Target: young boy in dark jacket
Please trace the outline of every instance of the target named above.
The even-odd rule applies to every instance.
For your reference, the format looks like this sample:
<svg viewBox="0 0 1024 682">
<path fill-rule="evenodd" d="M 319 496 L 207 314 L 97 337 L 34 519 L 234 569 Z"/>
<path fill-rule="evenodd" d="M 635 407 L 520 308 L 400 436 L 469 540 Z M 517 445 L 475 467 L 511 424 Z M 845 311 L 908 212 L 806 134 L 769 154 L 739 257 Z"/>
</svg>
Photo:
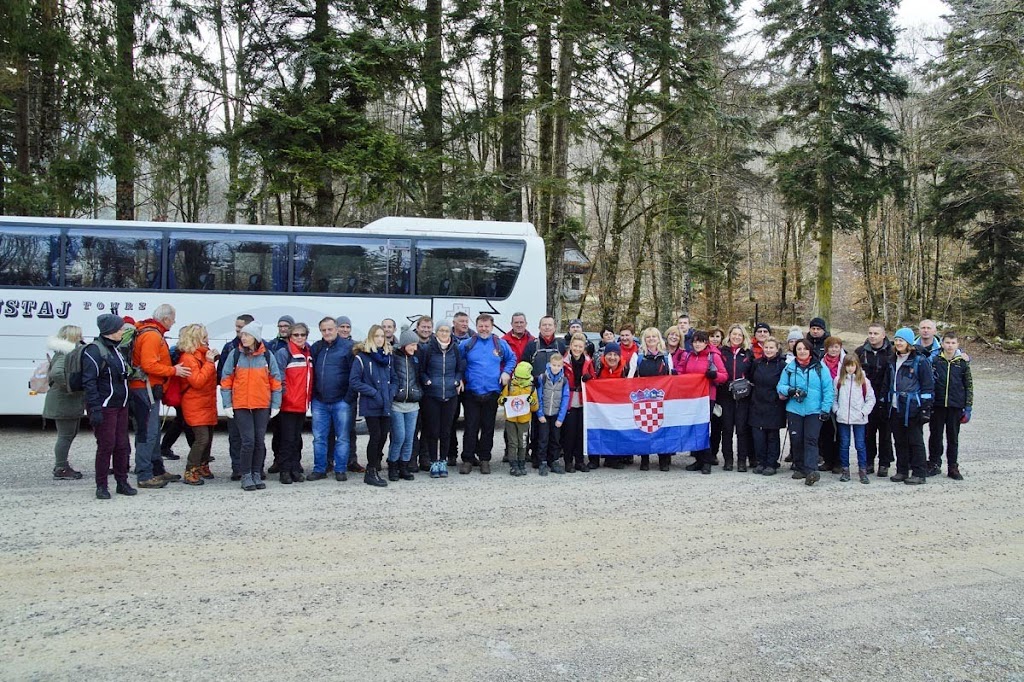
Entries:
<svg viewBox="0 0 1024 682">
<path fill-rule="evenodd" d="M 954 331 L 946 331 L 942 338 L 942 352 L 932 360 L 935 389 L 935 398 L 930 427 L 928 477 L 941 473 L 943 446 L 943 433 L 946 437 L 947 476 L 955 480 L 964 480 L 958 469 L 958 441 L 960 425 L 970 421 L 973 402 L 973 382 L 969 361 L 960 353 L 957 335 Z"/>
</svg>

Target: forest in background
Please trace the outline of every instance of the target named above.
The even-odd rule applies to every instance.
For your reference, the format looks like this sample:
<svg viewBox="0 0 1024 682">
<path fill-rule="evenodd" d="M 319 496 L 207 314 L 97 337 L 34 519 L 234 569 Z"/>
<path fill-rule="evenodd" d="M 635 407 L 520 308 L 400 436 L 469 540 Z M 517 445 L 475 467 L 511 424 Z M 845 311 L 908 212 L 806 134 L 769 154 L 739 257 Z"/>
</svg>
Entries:
<svg viewBox="0 0 1024 682">
<path fill-rule="evenodd" d="M 592 326 L 630 321 L 667 327 L 681 310 L 716 325 L 752 318 L 756 303 L 762 318 L 784 322 L 881 319 L 890 327 L 928 317 L 1006 337 L 1024 330 L 1024 114 L 1024 3 L 1011 0 L 951 0 L 944 36 L 910 41 L 893 24 L 896 0 L 766 0 L 759 8 L 758 50 L 736 37 L 739 5 L 722 0 L 194 0 L 6 0 L 0 14 L 0 214 L 351 227 L 388 215 L 531 221 L 548 243 L 549 308 L 563 318 L 582 316 Z M 590 264 L 574 270 L 563 263 L 566 247 L 578 245 Z M 564 299 L 567 275 L 578 278 L 580 295 Z"/>
</svg>

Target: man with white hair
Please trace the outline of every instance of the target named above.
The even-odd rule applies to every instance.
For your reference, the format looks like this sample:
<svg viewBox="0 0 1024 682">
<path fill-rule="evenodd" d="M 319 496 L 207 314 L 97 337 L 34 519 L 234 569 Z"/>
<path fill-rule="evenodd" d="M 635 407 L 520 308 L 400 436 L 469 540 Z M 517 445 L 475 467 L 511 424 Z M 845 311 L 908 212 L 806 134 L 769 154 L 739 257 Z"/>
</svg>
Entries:
<svg viewBox="0 0 1024 682">
<path fill-rule="evenodd" d="M 172 376 L 187 377 L 192 373 L 186 366 L 173 364 L 164 335 L 174 326 L 176 319 L 175 309 L 167 304 L 160 304 L 154 311 L 152 317 L 137 323 L 132 354 L 132 364 L 139 372 L 129 383 L 130 392 L 136 418 L 136 435 L 135 439 L 136 461 L 135 470 L 139 488 L 162 488 L 170 481 L 178 481 L 182 476 L 165 472 L 161 458 L 159 436 L 161 402 L 165 385 Z"/>
<path fill-rule="evenodd" d="M 936 323 L 932 320 L 928 319 L 923 319 L 918 326 L 919 335 L 915 340 L 915 344 L 925 348 L 926 356 L 933 360 L 941 351 L 941 344 L 938 338 L 936 337 L 937 329 Z"/>
</svg>

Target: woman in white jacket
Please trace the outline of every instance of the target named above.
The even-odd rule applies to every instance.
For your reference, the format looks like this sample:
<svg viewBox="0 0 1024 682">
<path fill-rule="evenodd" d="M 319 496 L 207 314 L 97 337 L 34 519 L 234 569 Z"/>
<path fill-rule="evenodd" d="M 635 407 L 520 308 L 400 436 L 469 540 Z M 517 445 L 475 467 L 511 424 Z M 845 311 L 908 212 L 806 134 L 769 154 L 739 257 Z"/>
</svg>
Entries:
<svg viewBox="0 0 1024 682">
<path fill-rule="evenodd" d="M 835 380 L 836 396 L 832 408 L 835 414 L 839 433 L 839 457 L 842 470 L 840 481 L 845 482 L 850 481 L 849 458 L 850 434 L 852 430 L 858 461 L 860 483 L 866 484 L 870 482 L 867 471 L 867 459 L 865 434 L 868 418 L 875 404 L 876 400 L 871 384 L 864 374 L 856 354 L 848 353 L 843 360 L 841 369 Z"/>
</svg>

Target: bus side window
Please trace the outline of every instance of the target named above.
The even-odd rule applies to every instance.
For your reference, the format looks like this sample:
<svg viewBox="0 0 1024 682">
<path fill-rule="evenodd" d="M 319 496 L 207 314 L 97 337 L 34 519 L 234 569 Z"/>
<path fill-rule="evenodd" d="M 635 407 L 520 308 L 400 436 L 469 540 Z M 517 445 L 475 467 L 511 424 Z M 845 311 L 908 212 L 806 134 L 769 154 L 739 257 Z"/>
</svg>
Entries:
<svg viewBox="0 0 1024 682">
<path fill-rule="evenodd" d="M 0 235 L 0 285 L 11 286 L 29 286 L 36 287 L 59 286 L 59 268 L 60 234 L 58 230 L 35 230 L 31 232 L 19 233 L 16 229 Z"/>
<path fill-rule="evenodd" d="M 525 252 L 525 243 L 518 241 L 500 241 L 475 243 L 470 247 L 453 240 L 420 239 L 415 243 L 416 295 L 453 297 L 470 296 L 493 299 L 507 298 L 511 293 L 521 268 Z"/>
<path fill-rule="evenodd" d="M 65 285 L 69 287 L 119 289 L 149 289 L 160 287 L 162 235 L 155 233 L 97 230 L 70 230 L 68 234 L 65 261 Z"/>
<path fill-rule="evenodd" d="M 287 291 L 287 237 L 228 234 L 196 234 L 181 232 L 172 234 L 168 247 L 168 258 L 175 289 L 183 290 L 222 291 Z"/>
</svg>

